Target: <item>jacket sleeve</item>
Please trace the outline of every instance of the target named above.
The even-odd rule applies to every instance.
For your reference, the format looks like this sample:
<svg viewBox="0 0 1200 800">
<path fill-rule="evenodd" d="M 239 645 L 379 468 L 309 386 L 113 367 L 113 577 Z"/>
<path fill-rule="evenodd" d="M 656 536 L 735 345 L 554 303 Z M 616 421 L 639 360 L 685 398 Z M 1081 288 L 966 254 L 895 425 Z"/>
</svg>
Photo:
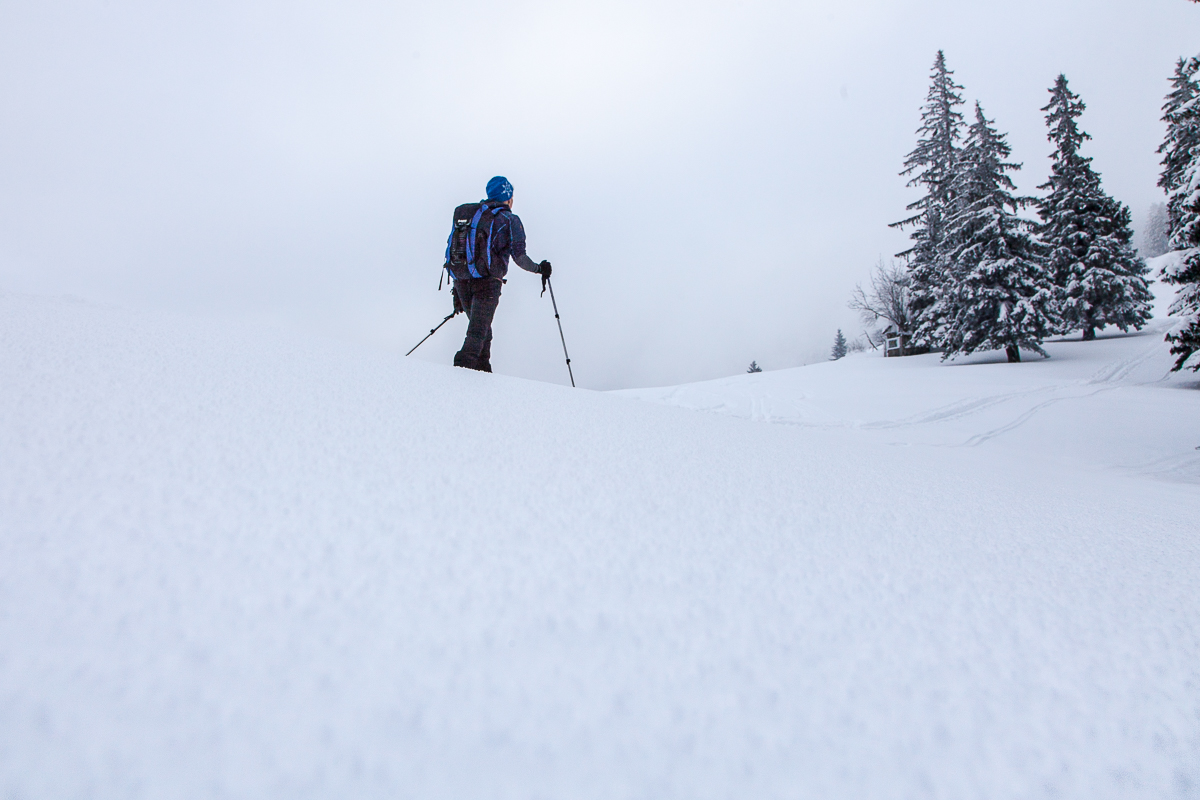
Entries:
<svg viewBox="0 0 1200 800">
<path fill-rule="evenodd" d="M 513 214 L 510 221 L 510 252 L 516 264 L 525 270 L 534 273 L 540 273 L 540 266 L 529 257 L 526 252 L 526 237 L 522 222 L 518 216 Z"/>
</svg>

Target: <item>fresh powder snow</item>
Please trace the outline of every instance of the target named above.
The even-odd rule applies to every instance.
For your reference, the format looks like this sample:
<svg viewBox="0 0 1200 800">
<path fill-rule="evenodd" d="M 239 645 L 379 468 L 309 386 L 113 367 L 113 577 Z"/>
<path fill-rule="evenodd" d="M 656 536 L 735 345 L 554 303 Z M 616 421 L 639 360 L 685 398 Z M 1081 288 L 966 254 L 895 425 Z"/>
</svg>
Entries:
<svg viewBox="0 0 1200 800">
<path fill-rule="evenodd" d="M 1162 314 L 1143 332 L 1045 343 L 1051 358 L 1007 364 L 1001 351 L 942 363 L 937 354 L 889 360 L 868 352 L 834 362 L 678 387 L 604 394 L 487 375 L 262 329 L 161 316 L 58 299 L 0 295 L 0 798 L 1148 798 L 1200 796 L 1200 383 L 1194 373 L 1171 373 Z"/>
</svg>

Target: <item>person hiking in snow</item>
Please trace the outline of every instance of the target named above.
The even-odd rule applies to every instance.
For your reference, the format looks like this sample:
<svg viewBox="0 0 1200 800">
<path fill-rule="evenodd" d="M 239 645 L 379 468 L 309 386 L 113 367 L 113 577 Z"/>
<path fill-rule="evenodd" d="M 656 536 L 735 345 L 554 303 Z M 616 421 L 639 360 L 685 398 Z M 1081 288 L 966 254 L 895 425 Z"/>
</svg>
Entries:
<svg viewBox="0 0 1200 800">
<path fill-rule="evenodd" d="M 453 365 L 491 373 L 490 354 L 492 338 L 492 320 L 498 304 L 510 257 L 523 269 L 542 276 L 543 288 L 551 273 L 551 263 L 544 260 L 536 264 L 526 253 L 526 235 L 520 218 L 511 212 L 514 187 L 504 176 L 495 176 L 486 185 L 487 199 L 477 203 L 464 204 L 455 209 L 453 225 L 448 241 L 445 266 L 453 279 L 452 290 L 455 314 L 462 311 L 467 314 L 469 322 L 463 346 L 454 356 Z"/>
</svg>

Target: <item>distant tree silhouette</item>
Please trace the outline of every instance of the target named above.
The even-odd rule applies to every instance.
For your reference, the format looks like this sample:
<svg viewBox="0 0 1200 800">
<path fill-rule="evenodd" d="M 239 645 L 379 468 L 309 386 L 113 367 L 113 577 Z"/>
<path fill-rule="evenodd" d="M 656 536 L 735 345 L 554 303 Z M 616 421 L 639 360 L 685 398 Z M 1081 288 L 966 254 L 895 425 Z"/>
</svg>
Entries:
<svg viewBox="0 0 1200 800">
<path fill-rule="evenodd" d="M 837 360 L 845 356 L 848 351 L 848 344 L 841 330 L 842 329 L 838 329 L 836 335 L 834 344 L 832 348 L 830 360 Z"/>
</svg>

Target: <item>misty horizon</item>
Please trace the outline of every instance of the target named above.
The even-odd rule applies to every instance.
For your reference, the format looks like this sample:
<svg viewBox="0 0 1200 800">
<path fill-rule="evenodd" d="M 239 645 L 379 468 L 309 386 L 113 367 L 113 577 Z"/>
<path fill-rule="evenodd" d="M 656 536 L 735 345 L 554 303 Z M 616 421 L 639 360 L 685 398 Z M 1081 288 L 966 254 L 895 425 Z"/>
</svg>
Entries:
<svg viewBox="0 0 1200 800">
<path fill-rule="evenodd" d="M 0 291 L 53 294 L 187 314 L 269 320 L 403 354 L 450 310 L 449 294 L 436 291 L 450 215 L 455 205 L 480 199 L 487 179 L 502 173 L 515 185 L 514 210 L 526 224 L 530 257 L 553 261 L 556 292 L 577 382 L 593 390 L 674 384 L 741 373 L 752 360 L 769 371 L 825 359 L 839 327 L 852 340 L 863 328 L 845 302 L 878 261 L 906 248 L 907 233 L 888 228 L 918 195 L 898 173 L 913 146 L 934 54 L 943 49 L 970 108 L 978 99 L 1012 146 L 1019 193 L 1035 195 L 1051 164 L 1042 109 L 1056 75 L 1064 73 L 1088 107 L 1079 125 L 1093 137 L 1084 147 L 1110 194 L 1131 207 L 1136 227 L 1157 201 L 1161 106 L 1176 58 L 1195 54 L 1200 8 L 1182 0 L 1154 0 L 1134 6 L 1116 3 L 1010 4 L 1002 16 L 946 2 L 819 4 L 613 4 L 582 10 L 537 2 L 445 8 L 363 2 L 296 7 L 274 2 L 161 7 L 147 2 L 31 4 L 12 9 L 2 33 L 0 87 L 9 122 L 0 132 Z M 507 375 L 566 384 L 557 327 L 537 277 L 512 269 L 496 317 L 493 367 Z M 449 365 L 465 324 L 455 319 L 412 356 Z"/>
</svg>

